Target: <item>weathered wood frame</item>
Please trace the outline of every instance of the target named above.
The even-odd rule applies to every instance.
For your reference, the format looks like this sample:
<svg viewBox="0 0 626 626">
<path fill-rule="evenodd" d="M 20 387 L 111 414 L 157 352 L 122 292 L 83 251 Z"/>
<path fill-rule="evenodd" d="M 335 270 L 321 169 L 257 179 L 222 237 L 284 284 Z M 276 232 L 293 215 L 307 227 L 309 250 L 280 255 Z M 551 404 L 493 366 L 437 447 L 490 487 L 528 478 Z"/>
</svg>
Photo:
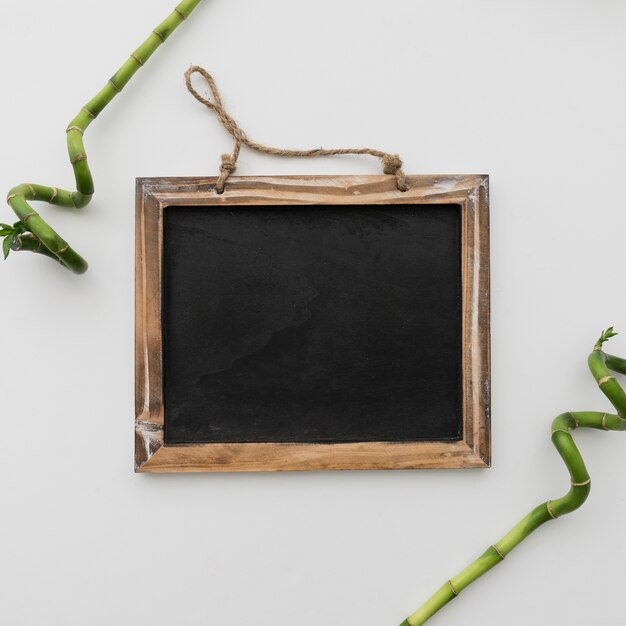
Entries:
<svg viewBox="0 0 626 626">
<path fill-rule="evenodd" d="M 145 178 L 137 180 L 136 205 L 136 435 L 135 468 L 139 472 L 266 471 L 310 470 L 463 468 L 488 468 L 491 459 L 490 426 L 489 235 L 488 177 L 479 175 L 410 176 L 408 192 L 398 192 L 393 176 L 231 177 L 222 196 L 215 193 L 215 178 Z M 396 204 L 459 204 L 462 212 L 462 372 L 463 438 L 457 442 L 439 442 L 319 444 L 291 443 L 250 443 L 167 445 L 164 441 L 164 413 L 162 379 L 162 338 L 161 315 L 163 212 L 167 207 L 188 206 L 334 204 Z"/>
</svg>

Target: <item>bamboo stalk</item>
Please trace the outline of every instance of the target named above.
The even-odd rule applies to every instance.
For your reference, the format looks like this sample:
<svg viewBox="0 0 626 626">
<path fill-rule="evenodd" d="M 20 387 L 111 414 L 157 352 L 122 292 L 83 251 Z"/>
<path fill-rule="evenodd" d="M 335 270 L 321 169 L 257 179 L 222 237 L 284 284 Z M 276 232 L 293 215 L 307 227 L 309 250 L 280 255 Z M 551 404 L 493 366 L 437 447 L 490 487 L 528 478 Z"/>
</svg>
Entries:
<svg viewBox="0 0 626 626">
<path fill-rule="evenodd" d="M 490 547 L 476 560 L 459 574 L 447 582 L 416 611 L 399 626 L 421 626 L 474 581 L 504 560 L 507 555 L 532 533 L 545 523 L 574 511 L 585 502 L 590 492 L 591 481 L 583 460 L 570 432 L 578 428 L 589 428 L 610 431 L 626 431 L 626 394 L 621 386 L 610 373 L 611 370 L 626 375 L 626 360 L 605 353 L 601 347 L 615 334 L 612 327 L 603 332 L 588 359 L 589 368 L 600 388 L 616 410 L 616 414 L 596 412 L 570 412 L 559 415 L 552 423 L 552 441 L 570 473 L 570 488 L 566 495 L 558 499 L 542 503 L 534 509 L 497 543 Z"/>
<path fill-rule="evenodd" d="M 202 0 L 183 0 L 174 10 L 133 53 L 96 96 L 89 101 L 69 124 L 67 130 L 67 147 L 75 178 L 76 188 L 74 192 L 41 185 L 29 184 L 18 185 L 9 191 L 7 201 L 24 227 L 8 228 L 2 231 L 9 242 L 5 250 L 5 259 L 9 250 L 38 252 L 58 260 L 67 268 L 78 274 L 84 273 L 88 267 L 87 262 L 31 208 L 30 201 L 41 201 L 53 205 L 79 209 L 88 205 L 95 191 L 93 178 L 88 163 L 83 138 L 85 131 L 110 102 L 122 91 L 134 75 L 192 12 Z M 33 238 L 43 245 L 38 247 Z"/>
</svg>

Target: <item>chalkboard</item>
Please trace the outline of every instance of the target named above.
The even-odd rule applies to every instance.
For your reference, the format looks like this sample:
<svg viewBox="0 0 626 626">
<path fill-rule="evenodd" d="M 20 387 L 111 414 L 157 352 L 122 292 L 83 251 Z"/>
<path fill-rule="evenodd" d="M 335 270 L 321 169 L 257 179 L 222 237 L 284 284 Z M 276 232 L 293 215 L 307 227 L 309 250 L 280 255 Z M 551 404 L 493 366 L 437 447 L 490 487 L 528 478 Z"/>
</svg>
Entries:
<svg viewBox="0 0 626 626">
<path fill-rule="evenodd" d="M 334 468 L 331 457 L 341 450 L 339 467 L 420 467 L 425 461 L 407 461 L 407 443 L 415 454 L 442 451 L 428 466 L 446 466 L 446 452 L 462 466 L 488 466 L 488 398 L 481 389 L 480 414 L 467 415 L 469 387 L 479 382 L 468 376 L 467 367 L 488 376 L 488 294 L 468 289 L 488 273 L 485 240 L 470 260 L 467 229 L 486 219 L 486 180 L 480 180 L 484 206 L 473 207 L 474 224 L 468 224 L 468 186 L 460 195 L 439 189 L 435 199 L 390 192 L 389 202 L 381 201 L 379 190 L 371 179 L 387 188 L 387 177 L 365 177 L 365 187 L 355 194 L 358 182 L 351 178 L 349 199 L 304 179 L 295 191 L 292 179 L 272 179 L 271 192 L 257 181 L 252 198 L 249 179 L 234 179 L 221 197 L 214 192 L 210 180 L 195 181 L 171 179 L 159 183 L 166 193 L 175 187 L 175 203 L 159 200 L 155 226 L 159 236 L 150 244 L 159 260 L 159 419 L 143 419 L 140 429 L 140 466 L 146 466 L 146 440 L 178 453 L 177 469 L 305 469 L 312 464 L 310 453 L 316 450 L 327 459 L 309 468 Z M 483 370 L 467 359 L 468 320 L 473 316 L 484 324 L 474 337 L 480 344 Z M 146 252 L 146 196 L 156 196 L 153 179 L 140 180 L 142 251 Z M 199 467 L 179 467 L 191 451 L 211 458 Z M 257 450 L 256 467 L 239 467 L 245 449 L 248 456 Z M 288 466 L 282 466 L 285 448 L 290 449 Z M 145 418 L 145 406 L 138 408 L 138 417 Z M 297 463 L 297 450 L 302 454 L 302 468 Z M 381 445 L 387 461 L 381 466 Z M 398 466 L 393 449 L 402 457 Z M 146 270 L 144 258 L 137 269 Z M 373 461 L 367 462 L 368 445 Z"/>
<path fill-rule="evenodd" d="M 245 442 L 322 442 L 453 440 L 461 437 L 460 206 L 451 205 L 329 206 L 273 206 L 237 208 L 181 207 L 164 213 L 164 339 L 165 441 L 171 443 Z"/>
</svg>

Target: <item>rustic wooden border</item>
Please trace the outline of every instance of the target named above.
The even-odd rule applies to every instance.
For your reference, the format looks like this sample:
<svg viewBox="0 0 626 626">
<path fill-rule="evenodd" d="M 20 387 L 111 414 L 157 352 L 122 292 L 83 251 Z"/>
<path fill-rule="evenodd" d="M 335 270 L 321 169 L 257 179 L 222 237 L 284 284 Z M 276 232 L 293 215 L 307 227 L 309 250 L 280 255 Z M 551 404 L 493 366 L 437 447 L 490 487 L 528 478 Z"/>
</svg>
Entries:
<svg viewBox="0 0 626 626">
<path fill-rule="evenodd" d="M 137 180 L 136 203 L 136 472 L 260 471 L 380 469 L 480 468 L 489 467 L 491 458 L 490 431 L 489 250 L 488 177 L 480 175 L 410 176 L 408 192 L 398 192 L 393 176 L 231 177 L 222 196 L 215 193 L 216 178 L 143 178 Z M 310 204 L 459 204 L 462 208 L 462 361 L 463 439 L 453 442 L 314 444 L 290 443 L 265 443 L 168 445 L 164 443 L 164 413 L 162 393 L 161 273 L 163 209 L 175 206 Z"/>
</svg>

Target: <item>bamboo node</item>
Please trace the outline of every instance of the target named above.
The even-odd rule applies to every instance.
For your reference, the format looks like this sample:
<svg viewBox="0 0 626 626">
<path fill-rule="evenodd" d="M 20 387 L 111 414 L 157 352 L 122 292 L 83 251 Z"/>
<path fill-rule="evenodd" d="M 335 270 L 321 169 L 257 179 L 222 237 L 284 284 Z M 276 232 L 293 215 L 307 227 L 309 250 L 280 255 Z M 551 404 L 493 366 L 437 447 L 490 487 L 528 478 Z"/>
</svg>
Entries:
<svg viewBox="0 0 626 626">
<path fill-rule="evenodd" d="M 84 130 L 81 128 L 77 126 L 70 126 L 66 129 L 66 133 L 72 131 L 76 131 L 80 133 L 82 135 L 84 135 Z"/>
<path fill-rule="evenodd" d="M 572 481 L 571 483 L 572 487 L 581 487 L 589 485 L 591 482 L 591 478 L 590 478 L 585 481 L 577 483 L 577 482 Z"/>
<path fill-rule="evenodd" d="M 187 18 L 187 16 L 177 7 L 173 10 L 184 20 L 188 19 Z"/>
<path fill-rule="evenodd" d="M 85 107 L 84 106 L 81 110 L 87 114 L 87 115 L 93 119 L 97 118 L 96 117 L 90 110 Z"/>
<path fill-rule="evenodd" d="M 598 381 L 598 385 L 602 385 L 611 380 L 615 378 L 614 377 L 610 375 L 602 377 Z"/>
<path fill-rule="evenodd" d="M 495 544 L 491 546 L 496 552 L 500 557 L 503 561 L 505 559 L 505 555 L 501 552 L 497 545 L 496 546 Z"/>
<path fill-rule="evenodd" d="M 34 252 L 39 252 L 41 248 L 42 243 L 41 240 L 37 239 L 37 247 L 32 250 Z M 23 245 L 24 241 L 24 236 L 20 235 L 18 238 L 21 247 Z M 29 240 L 36 239 L 35 237 L 27 237 Z"/>
<path fill-rule="evenodd" d="M 459 593 L 455 588 L 451 580 L 448 580 L 447 583 L 455 597 L 459 595 Z"/>
<path fill-rule="evenodd" d="M 17 195 L 19 194 L 13 193 L 8 196 L 6 201 L 9 202 L 13 199 L 19 196 Z"/>
<path fill-rule="evenodd" d="M 552 435 L 553 435 L 558 432 L 562 432 L 571 436 L 571 433 L 565 429 L 559 428 L 552 430 Z"/>
<path fill-rule="evenodd" d="M 605 413 L 604 412 L 602 419 L 602 426 L 603 430 L 607 431 L 608 429 L 606 423 L 607 414 Z"/>
<path fill-rule="evenodd" d="M 75 157 L 75 158 L 71 160 L 72 165 L 76 164 L 78 162 L 87 160 L 87 156 L 83 154 L 80 154 Z"/>
<path fill-rule="evenodd" d="M 28 184 L 29 189 L 32 195 L 32 198 L 35 199 L 36 197 L 36 192 L 34 188 L 31 184 Z"/>
<path fill-rule="evenodd" d="M 53 194 L 49 201 L 51 203 L 54 201 L 58 194 L 58 189 L 56 188 L 52 188 L 53 190 Z"/>
<path fill-rule="evenodd" d="M 63 248 L 59 249 L 56 253 L 58 255 L 62 254 L 68 250 L 69 248 L 69 244 L 66 244 Z"/>
<path fill-rule="evenodd" d="M 134 53 L 130 55 L 140 66 L 142 66 L 144 65 L 144 61 L 137 56 Z"/>
<path fill-rule="evenodd" d="M 122 90 L 114 81 L 112 77 L 110 80 L 109 78 L 109 82 L 114 89 L 117 93 L 121 93 Z"/>
<path fill-rule="evenodd" d="M 153 30 L 152 33 L 156 35 L 160 38 L 161 42 L 164 43 L 165 41 L 165 37 L 159 31 L 155 30 Z"/>
<path fill-rule="evenodd" d="M 21 221 L 26 224 L 29 219 L 34 216 L 38 216 L 39 215 L 37 212 L 33 211 L 32 212 L 23 217 Z"/>
<path fill-rule="evenodd" d="M 555 514 L 552 508 L 552 501 L 548 501 L 546 504 L 547 510 L 549 514 L 552 519 L 557 519 L 558 516 Z"/>
</svg>

